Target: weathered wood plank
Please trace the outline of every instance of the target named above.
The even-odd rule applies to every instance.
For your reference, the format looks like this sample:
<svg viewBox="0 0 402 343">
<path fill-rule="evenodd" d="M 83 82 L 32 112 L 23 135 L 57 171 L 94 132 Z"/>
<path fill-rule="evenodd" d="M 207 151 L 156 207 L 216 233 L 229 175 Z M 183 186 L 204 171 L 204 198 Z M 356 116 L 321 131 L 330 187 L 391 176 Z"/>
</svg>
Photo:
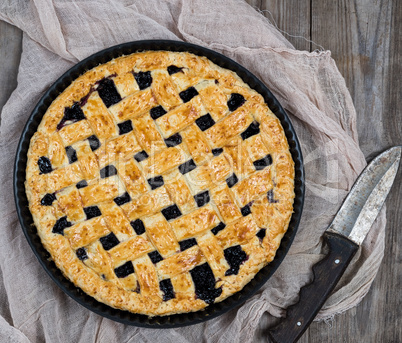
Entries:
<svg viewBox="0 0 402 343">
<path fill-rule="evenodd" d="M 0 20 L 0 97 L 0 111 L 17 85 L 17 74 L 22 48 L 22 32 L 14 26 Z"/>
<path fill-rule="evenodd" d="M 261 12 L 269 19 L 271 23 L 275 25 L 292 44 L 297 50 L 311 50 L 310 33 L 311 28 L 310 23 L 310 0 L 247 0 L 245 1 Z M 317 47 L 313 46 L 313 50 Z"/>
<path fill-rule="evenodd" d="M 400 100 L 402 92 L 398 82 L 402 71 L 401 45 L 402 41 L 399 33 L 401 29 L 402 7 L 399 1 L 357 0 L 353 1 L 341 0 L 331 2 L 318 0 L 311 0 L 310 15 L 303 17 L 306 9 L 287 16 L 288 12 L 279 6 L 276 1 L 264 0 L 260 2 L 260 9 L 269 9 L 281 30 L 289 30 L 287 24 L 304 20 L 304 28 L 309 25 L 311 29 L 306 37 L 332 51 L 332 55 L 345 79 L 356 107 L 358 119 L 357 128 L 362 149 L 368 159 L 391 145 L 402 144 L 402 121 Z M 338 316 L 330 323 L 313 323 L 301 339 L 299 343 L 330 342 L 402 342 L 402 318 L 400 285 L 402 280 L 401 269 L 401 253 L 399 247 L 402 241 L 398 228 L 402 214 L 400 206 L 401 190 L 401 171 L 399 171 L 395 185 L 387 201 L 387 228 L 385 256 L 378 274 L 369 293 L 358 306 Z M 265 341 L 263 328 L 269 324 L 264 316 L 256 334 L 256 342 Z M 285 6 L 290 6 L 294 12 L 296 1 L 284 1 Z M 302 49 L 291 38 L 287 37 L 297 48 Z M 292 35 L 298 35 L 297 31 L 293 31 Z"/>
</svg>

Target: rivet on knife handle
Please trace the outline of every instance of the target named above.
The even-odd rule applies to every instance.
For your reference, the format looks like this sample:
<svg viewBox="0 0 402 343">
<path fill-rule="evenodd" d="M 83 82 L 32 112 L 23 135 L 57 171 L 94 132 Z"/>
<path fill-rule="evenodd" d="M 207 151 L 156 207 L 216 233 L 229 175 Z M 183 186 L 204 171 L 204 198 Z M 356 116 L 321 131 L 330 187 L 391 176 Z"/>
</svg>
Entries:
<svg viewBox="0 0 402 343">
<path fill-rule="evenodd" d="M 292 343 L 297 341 L 305 331 L 325 302 L 343 274 L 348 265 L 358 249 L 358 245 L 341 235 L 331 232 L 325 232 L 323 236 L 325 242 L 329 248 L 329 253 L 325 258 L 313 266 L 314 278 L 311 284 L 303 287 L 300 292 L 299 301 L 288 308 L 286 318 L 268 332 L 270 339 L 275 343 Z"/>
</svg>

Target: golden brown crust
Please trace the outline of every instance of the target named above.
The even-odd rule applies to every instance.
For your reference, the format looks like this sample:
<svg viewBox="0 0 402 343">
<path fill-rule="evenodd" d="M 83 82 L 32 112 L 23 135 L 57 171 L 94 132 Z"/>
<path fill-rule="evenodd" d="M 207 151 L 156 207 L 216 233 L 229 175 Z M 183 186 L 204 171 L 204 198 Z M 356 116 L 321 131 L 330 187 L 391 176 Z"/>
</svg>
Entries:
<svg viewBox="0 0 402 343">
<path fill-rule="evenodd" d="M 195 311 L 205 308 L 209 303 L 221 301 L 244 287 L 258 271 L 273 259 L 288 225 L 293 210 L 294 188 L 294 166 L 282 126 L 259 94 L 249 88 L 235 73 L 219 67 L 205 58 L 186 53 L 150 51 L 121 57 L 99 66 L 80 76 L 51 104 L 30 143 L 26 175 L 26 191 L 34 221 L 43 244 L 66 277 L 96 299 L 113 307 L 151 316 Z M 203 273 L 201 282 L 197 273 Z"/>
</svg>

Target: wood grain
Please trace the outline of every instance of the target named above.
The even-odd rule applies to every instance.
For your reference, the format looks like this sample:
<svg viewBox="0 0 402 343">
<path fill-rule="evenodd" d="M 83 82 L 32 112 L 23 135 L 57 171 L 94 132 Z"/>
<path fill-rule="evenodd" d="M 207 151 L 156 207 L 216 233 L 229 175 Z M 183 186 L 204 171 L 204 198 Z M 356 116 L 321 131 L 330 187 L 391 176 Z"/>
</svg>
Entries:
<svg viewBox="0 0 402 343">
<path fill-rule="evenodd" d="M 282 1 L 282 11 L 277 10 L 277 1 L 265 0 L 260 2 L 261 8 L 271 8 L 270 12 L 282 31 L 293 23 L 306 22 L 297 26 L 312 27 L 307 38 L 331 51 L 340 71 L 344 77 L 357 111 L 357 127 L 360 145 L 368 160 L 392 145 L 401 145 L 402 122 L 400 101 L 402 93 L 399 82 L 402 70 L 401 48 L 402 44 L 401 33 L 402 6 L 400 1 L 360 0 L 331 1 L 313 0 L 302 9 L 299 4 L 294 6 L 297 1 Z M 402 171 L 399 170 L 395 184 L 387 200 L 387 219 L 385 256 L 377 276 L 368 294 L 358 306 L 335 317 L 331 323 L 313 323 L 299 342 L 303 343 L 334 342 L 402 342 L 401 276 L 401 250 L 402 236 L 398 229 L 402 218 L 402 211 L 400 205 L 402 190 Z M 269 324 L 264 316 L 255 335 L 256 342 L 265 342 L 264 328 Z M 307 6 L 310 10 L 310 17 L 306 16 Z M 296 46 L 292 39 L 287 38 Z M 300 12 L 295 11 L 296 7 Z"/>
<path fill-rule="evenodd" d="M 282 31 L 286 32 L 285 36 L 297 49 L 312 51 L 320 45 L 330 50 L 343 76 L 350 91 L 357 110 L 359 140 L 365 156 L 369 159 L 389 146 L 402 144 L 402 107 L 401 103 L 402 93 L 399 81 L 402 74 L 402 2 L 397 0 L 337 0 L 333 1 L 311 0 L 245 0 L 251 5 L 258 9 Z M 402 264 L 402 234 L 399 229 L 402 218 L 401 200 L 402 192 L 402 173 L 400 169 L 394 186 L 387 200 L 387 219 L 385 256 L 377 276 L 368 294 L 358 306 L 335 317 L 331 323 L 313 323 L 301 339 L 299 343 L 338 342 L 393 343 L 402 342 L 402 308 L 401 304 Z M 21 52 L 22 31 L 0 20 L 0 110 L 16 86 L 17 73 Z M 267 316 L 263 316 L 255 336 L 255 342 L 267 342 L 266 329 L 269 324 Z"/>
<path fill-rule="evenodd" d="M 15 27 L 5 22 L 0 21 L 0 97 L 0 111 L 17 85 L 17 74 L 22 48 L 22 32 Z M 0 124 L 1 122 L 1 115 L 0 117 Z"/>
</svg>

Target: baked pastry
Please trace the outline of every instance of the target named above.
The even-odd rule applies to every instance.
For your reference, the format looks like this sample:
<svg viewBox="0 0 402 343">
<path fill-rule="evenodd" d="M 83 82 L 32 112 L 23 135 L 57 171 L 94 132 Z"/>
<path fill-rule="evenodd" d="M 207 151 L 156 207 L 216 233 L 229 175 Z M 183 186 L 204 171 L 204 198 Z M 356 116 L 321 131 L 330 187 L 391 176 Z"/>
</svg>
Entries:
<svg viewBox="0 0 402 343">
<path fill-rule="evenodd" d="M 280 122 L 265 104 L 263 97 L 248 86 L 233 72 L 219 67 L 206 58 L 187 53 L 160 51 L 147 51 L 117 58 L 91 69 L 78 78 L 63 92 L 50 105 L 30 143 L 25 184 L 30 209 L 41 240 L 57 266 L 70 281 L 96 299 L 112 307 L 151 316 L 181 313 L 200 310 L 241 290 L 259 270 L 273 260 L 292 215 L 294 194 L 294 167 L 287 140 Z"/>
</svg>

